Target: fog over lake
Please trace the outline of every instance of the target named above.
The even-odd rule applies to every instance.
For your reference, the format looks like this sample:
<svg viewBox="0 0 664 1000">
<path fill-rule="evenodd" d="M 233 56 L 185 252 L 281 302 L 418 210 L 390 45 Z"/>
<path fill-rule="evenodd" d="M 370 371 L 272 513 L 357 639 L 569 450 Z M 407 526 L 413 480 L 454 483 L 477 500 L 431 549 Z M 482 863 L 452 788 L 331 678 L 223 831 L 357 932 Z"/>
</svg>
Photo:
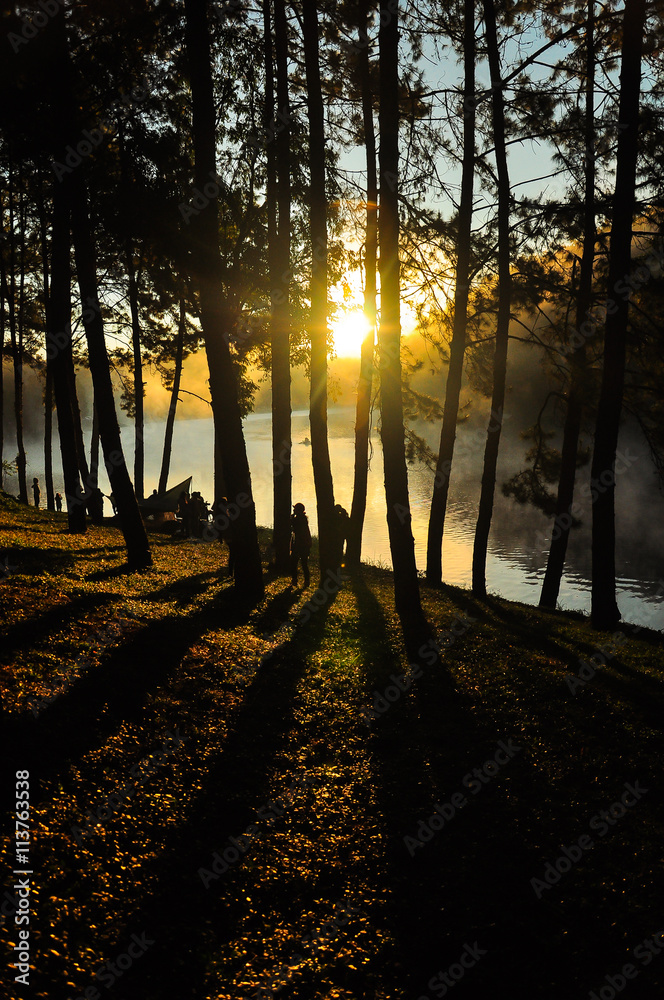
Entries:
<svg viewBox="0 0 664 1000">
<path fill-rule="evenodd" d="M 664 580 L 664 501 L 646 445 L 633 433 L 622 430 L 620 449 L 635 457 L 616 485 L 618 601 L 624 620 L 664 630 L 664 605 L 656 596 L 659 579 Z M 488 592 L 532 604 L 538 603 L 552 522 L 530 506 L 522 506 L 502 494 L 499 485 L 525 466 L 524 453 L 527 446 L 507 416 L 502 436 L 494 513 L 487 564 Z M 486 428 L 484 416 L 479 413 L 459 427 L 451 480 L 443 553 L 443 576 L 446 583 L 470 588 L 472 552 Z M 169 487 L 191 475 L 195 488 L 210 502 L 213 497 L 213 428 L 211 419 L 176 421 L 169 479 Z M 247 417 L 244 424 L 259 525 L 272 525 L 272 494 L 271 413 L 254 413 Z M 372 435 L 373 452 L 368 485 L 368 502 L 363 541 L 363 560 L 391 566 L 386 520 L 381 445 L 375 426 Z M 567 562 L 559 599 L 560 607 L 590 612 L 590 500 L 582 502 L 582 526 L 571 533 Z M 331 407 L 329 414 L 330 450 L 336 501 L 350 511 L 352 498 L 354 409 L 347 407 Z M 308 413 L 302 410 L 293 412 L 293 502 L 304 502 L 314 534 L 317 530 L 315 497 L 309 445 L 303 443 L 309 436 Z M 418 569 L 425 569 L 427 529 L 433 474 L 421 464 L 409 468 L 410 495 Z M 146 424 L 146 496 L 157 484 L 164 438 L 164 422 Z M 422 425 L 417 428 L 437 451 L 438 427 Z M 133 459 L 133 430 L 126 426 L 122 434 L 128 460 Z M 578 485 L 590 480 L 589 466 L 578 471 Z"/>
</svg>

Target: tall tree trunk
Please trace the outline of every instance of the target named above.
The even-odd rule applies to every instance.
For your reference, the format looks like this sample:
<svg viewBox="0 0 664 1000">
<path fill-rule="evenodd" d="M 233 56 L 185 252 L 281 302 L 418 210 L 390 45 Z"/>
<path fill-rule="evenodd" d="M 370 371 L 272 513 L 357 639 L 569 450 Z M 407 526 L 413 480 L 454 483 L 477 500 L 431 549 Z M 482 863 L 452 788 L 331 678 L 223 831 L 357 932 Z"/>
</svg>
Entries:
<svg viewBox="0 0 664 1000">
<path fill-rule="evenodd" d="M 570 383 L 563 435 L 560 472 L 551 542 L 539 605 L 544 608 L 556 608 L 572 521 L 570 510 L 573 503 L 579 440 L 586 385 L 587 371 L 585 339 L 570 356 Z M 595 133 L 594 110 L 595 62 L 594 27 L 594 0 L 589 0 L 586 33 L 585 137 L 585 179 L 583 245 L 575 320 L 577 331 L 581 328 L 590 312 L 592 301 L 594 259 L 596 238 L 595 199 Z"/>
<path fill-rule="evenodd" d="M 388 529 L 393 567 L 396 609 L 401 618 L 414 620 L 422 618 L 410 512 L 405 448 L 400 351 L 401 338 L 398 188 L 399 152 L 398 11 L 389 0 L 381 0 L 379 39 L 380 81 L 379 87 L 380 183 L 379 239 L 380 247 L 380 261 L 379 265 L 381 296 L 379 334 L 381 425 Z"/>
<path fill-rule="evenodd" d="M 614 292 L 620 281 L 624 281 L 631 269 L 631 248 L 636 179 L 641 66 L 646 7 L 646 0 L 626 0 L 623 23 L 616 178 L 609 254 L 608 297 L 614 300 L 615 309 L 606 316 L 602 380 L 596 422 L 591 478 L 600 485 L 593 509 L 592 532 L 592 593 L 591 620 L 595 628 L 611 629 L 621 618 L 616 599 L 615 560 L 615 462 L 623 397 L 629 302 L 629 296 Z"/>
<path fill-rule="evenodd" d="M 492 88 L 492 114 L 498 185 L 498 267 L 499 293 L 493 380 L 492 406 L 485 448 L 481 490 L 473 553 L 472 572 L 472 589 L 475 596 L 486 597 L 486 559 L 493 509 L 497 463 L 502 426 L 505 394 L 511 299 L 510 247 L 510 186 L 505 137 L 504 105 L 495 13 L 494 0 L 484 0 L 485 31 Z"/>
<path fill-rule="evenodd" d="M 97 489 L 99 484 L 98 473 L 99 475 L 99 448 L 100 444 L 99 423 L 98 413 L 96 401 L 93 396 L 93 406 L 91 436 L 90 449 L 90 469 L 89 474 L 91 491 Z"/>
<path fill-rule="evenodd" d="M 169 408 L 166 423 L 163 453 L 158 488 L 159 495 L 166 491 L 168 479 L 175 419 L 181 379 L 183 361 L 184 343 L 186 328 L 186 304 L 182 297 L 179 304 L 179 318 L 174 375 Z"/>
<path fill-rule="evenodd" d="M 310 234 L 312 255 L 311 278 L 310 338 L 311 342 L 310 373 L 310 420 L 312 464 L 317 505 L 319 548 L 319 562 L 321 577 L 337 567 L 337 542 L 335 526 L 333 481 L 330 462 L 327 419 L 328 262 L 324 111 L 321 84 L 318 46 L 319 42 L 317 5 L 316 0 L 309 0 L 303 7 L 303 32 L 309 128 L 310 206 Z"/>
<path fill-rule="evenodd" d="M 464 129 L 461 194 L 458 219 L 457 252 L 453 326 L 441 433 L 428 530 L 426 580 L 431 585 L 440 585 L 442 581 L 442 545 L 452 463 L 454 452 L 466 341 L 467 311 L 470 274 L 471 235 L 475 162 L 475 132 L 476 110 L 475 81 L 475 0 L 464 0 Z"/>
<path fill-rule="evenodd" d="M 144 500 L 144 395 L 141 335 L 138 298 L 138 273 L 134 268 L 133 255 L 129 246 L 126 250 L 126 262 L 129 286 L 129 297 L 132 331 L 133 371 L 134 395 L 134 426 L 135 430 L 134 441 L 134 483 L 136 495 L 139 500 Z"/>
<path fill-rule="evenodd" d="M 23 503 L 28 504 L 26 469 L 27 462 L 24 445 L 23 426 L 23 355 L 22 332 L 22 309 L 20 301 L 17 319 L 16 298 L 16 238 L 14 228 L 14 190 L 12 165 L 10 163 L 9 177 L 10 262 L 10 276 L 9 285 L 10 305 L 9 309 L 10 331 L 14 379 L 14 410 L 17 451 L 16 461 L 19 485 L 19 498 Z M 19 280 L 21 291 L 23 287 L 23 272 Z M 21 236 L 23 249 L 25 235 L 22 231 Z M 24 256 L 22 248 L 21 261 Z"/>
<path fill-rule="evenodd" d="M 0 491 L 4 490 L 4 473 L 3 469 L 4 447 L 4 371 L 5 321 L 6 281 L 4 254 L 0 246 Z M 0 201 L 0 224 L 4 231 L 4 215 L 2 209 L 2 205 Z"/>
<path fill-rule="evenodd" d="M 266 48 L 266 104 L 272 117 L 267 148 L 268 168 L 272 173 L 273 198 L 277 211 L 272 222 L 273 232 L 271 244 L 273 255 L 270 260 L 272 321 L 271 354 L 273 480 L 273 540 L 277 572 L 286 573 L 290 567 L 289 545 L 292 490 L 291 453 L 292 449 L 290 347 L 290 257 L 291 229 L 290 222 L 291 200 L 290 155 L 291 132 L 288 75 L 288 35 L 284 0 L 274 0 L 274 28 L 276 68 L 277 115 L 274 115 L 274 95 L 267 92 L 272 89 L 272 51 Z M 276 136 L 274 144 L 270 141 L 272 135 Z M 269 12 L 269 3 L 265 0 Z"/>
<path fill-rule="evenodd" d="M 276 120 L 274 100 L 274 65 L 272 31 L 271 0 L 263 0 L 263 29 L 264 51 L 265 92 L 263 123 L 265 132 L 266 176 L 266 201 L 268 274 L 270 287 L 270 317 L 271 367 L 272 422 L 273 484 L 273 545 L 276 553 L 277 520 L 276 511 L 277 477 L 276 473 L 278 468 L 275 457 L 278 451 L 278 440 L 275 433 L 275 394 L 277 390 L 275 375 L 275 351 L 277 336 L 275 317 L 275 298 L 279 293 L 276 288 L 279 263 L 277 252 L 277 185 L 276 152 L 273 139 L 276 134 Z"/>
<path fill-rule="evenodd" d="M 81 302 L 85 304 L 83 319 L 88 349 L 88 356 L 99 420 L 101 442 L 107 471 L 118 509 L 120 524 L 124 536 L 130 569 L 139 569 L 151 565 L 152 560 L 146 532 L 128 472 L 122 447 L 98 293 L 95 245 L 92 236 L 85 179 L 80 166 L 59 181 L 68 188 L 71 210 L 71 227 Z M 55 113 L 59 120 L 63 144 L 74 141 L 78 133 L 77 106 L 74 90 L 64 7 L 60 7 L 50 22 L 54 43 L 54 71 Z M 86 486 L 89 493 L 89 474 Z"/>
<path fill-rule="evenodd" d="M 82 496 L 87 507 L 91 494 L 91 483 L 83 433 L 74 362 L 71 331 L 60 347 L 61 361 L 68 382 L 69 404 L 73 422 L 71 426 L 73 438 L 79 469 L 79 474 L 83 487 Z M 66 196 L 67 200 L 67 217 L 69 220 L 71 206 L 70 202 L 71 190 L 67 188 Z M 66 155 L 64 149 L 62 155 Z M 67 251 L 69 253 L 69 243 Z"/>
<path fill-rule="evenodd" d="M 360 565 L 363 528 L 367 498 L 369 442 L 376 320 L 376 284 L 378 231 L 377 212 L 378 189 L 377 185 L 376 144 L 373 110 L 373 99 L 369 61 L 369 3 L 363 2 L 360 9 L 360 22 L 358 32 L 359 48 L 358 52 L 367 176 L 366 198 L 365 269 L 364 312 L 367 331 L 361 346 L 360 370 L 356 406 L 353 496 L 347 534 L 346 568 L 357 571 Z"/>
<path fill-rule="evenodd" d="M 55 511 L 55 502 L 53 480 L 52 449 L 53 411 L 53 380 L 50 362 L 47 361 L 45 376 L 44 399 L 45 414 L 44 429 L 44 456 L 46 501 L 48 511 Z"/>
<path fill-rule="evenodd" d="M 86 533 L 85 507 L 81 501 L 81 488 L 78 458 L 75 445 L 74 420 L 68 374 L 68 357 L 63 345 L 71 344 L 71 280 L 68 188 L 66 184 L 55 184 L 53 190 L 53 216 L 51 250 L 51 270 L 50 303 L 47 317 L 46 348 L 52 373 L 58 423 L 58 432 L 65 488 L 65 495 L 69 532 L 74 533 Z"/>
<path fill-rule="evenodd" d="M 89 303 L 90 307 L 83 312 L 90 367 L 98 416 L 101 442 L 107 471 L 115 500 L 127 550 L 128 565 L 133 569 L 140 569 L 151 565 L 152 561 L 147 535 L 125 461 L 118 422 L 97 288 L 96 258 L 90 225 L 87 196 L 83 178 L 75 171 L 72 177 L 73 200 L 72 213 L 72 228 L 78 283 L 82 302 Z"/>
<path fill-rule="evenodd" d="M 238 506 L 238 515 L 231 523 L 236 556 L 234 570 L 236 590 L 244 598 L 255 599 L 263 595 L 264 587 L 251 480 L 238 397 L 238 388 L 227 339 L 230 321 L 222 296 L 221 264 L 218 228 L 218 203 L 216 195 L 191 223 L 194 234 L 194 268 L 200 296 L 200 314 L 210 374 L 210 387 L 216 438 L 220 453 L 223 473 L 229 499 Z M 216 153 L 215 134 L 216 114 L 212 75 L 207 0 L 185 0 L 186 23 L 185 31 L 192 99 L 192 121 L 196 184 L 201 189 L 216 172 Z"/>
<path fill-rule="evenodd" d="M 73 432 L 80 475 L 83 486 L 83 497 L 87 507 L 91 496 L 91 489 L 90 476 L 82 425 L 80 406 L 78 396 L 71 337 L 63 349 L 65 357 L 73 418 Z"/>
<path fill-rule="evenodd" d="M 46 501 L 48 511 L 55 511 L 52 463 L 53 380 L 50 356 L 47 349 L 46 355 L 44 397 L 45 420 L 44 425 L 44 452 Z M 50 297 L 49 286 L 50 282 L 46 211 L 43 194 L 43 187 L 44 181 L 40 170 L 38 176 L 39 184 L 38 204 L 42 266 L 43 304 L 46 330 L 49 325 Z"/>
</svg>

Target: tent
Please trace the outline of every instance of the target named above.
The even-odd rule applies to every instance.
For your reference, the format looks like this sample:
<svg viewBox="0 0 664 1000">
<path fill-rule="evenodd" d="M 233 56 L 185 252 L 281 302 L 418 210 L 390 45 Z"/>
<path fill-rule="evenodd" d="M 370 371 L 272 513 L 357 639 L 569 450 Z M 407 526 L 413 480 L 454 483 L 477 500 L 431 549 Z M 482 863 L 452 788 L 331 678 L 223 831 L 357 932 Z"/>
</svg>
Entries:
<svg viewBox="0 0 664 1000">
<path fill-rule="evenodd" d="M 189 494 L 193 476 L 187 479 L 161 494 L 151 496 L 142 501 L 138 501 L 141 511 L 148 513 L 167 512 L 176 512 L 180 496 L 183 491 Z"/>
</svg>

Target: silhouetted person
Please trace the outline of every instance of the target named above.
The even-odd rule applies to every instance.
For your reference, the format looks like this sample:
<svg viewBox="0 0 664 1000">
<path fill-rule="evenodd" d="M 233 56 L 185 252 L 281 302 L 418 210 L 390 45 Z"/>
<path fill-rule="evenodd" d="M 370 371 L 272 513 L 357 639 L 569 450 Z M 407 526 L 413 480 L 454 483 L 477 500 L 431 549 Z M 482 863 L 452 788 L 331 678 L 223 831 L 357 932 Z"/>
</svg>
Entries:
<svg viewBox="0 0 664 1000">
<path fill-rule="evenodd" d="M 103 524 L 103 504 L 104 496 L 100 489 L 97 486 L 92 492 L 89 504 L 90 515 L 94 524 Z"/>
<path fill-rule="evenodd" d="M 114 517 L 115 516 L 117 516 L 117 506 L 115 498 L 113 491 L 108 497 L 110 501 L 112 508 Z"/>
<path fill-rule="evenodd" d="M 58 491 L 55 495 L 55 503 L 57 512 L 62 512 L 62 496 Z"/>
<path fill-rule="evenodd" d="M 188 494 L 183 490 L 178 498 L 177 513 L 180 519 L 180 527 L 183 536 L 187 536 L 189 528 L 189 510 L 188 512 L 189 503 Z"/>
<path fill-rule="evenodd" d="M 298 565 L 301 561 L 304 577 L 304 586 L 309 587 L 310 575 L 308 560 L 312 544 L 310 531 L 304 505 L 300 503 L 295 503 L 291 520 L 291 538 L 290 547 L 291 563 L 292 585 L 297 586 L 298 580 Z"/>
<path fill-rule="evenodd" d="M 40 503 L 40 496 L 41 496 L 38 478 L 34 477 L 32 485 L 32 489 L 34 498 L 34 506 L 39 509 Z"/>
<path fill-rule="evenodd" d="M 335 536 L 335 563 L 337 567 L 341 567 L 344 552 L 344 548 L 348 532 L 349 516 L 347 511 L 338 503 L 334 508 L 334 512 L 335 518 L 334 522 Z"/>
<path fill-rule="evenodd" d="M 201 495 L 199 491 L 195 491 L 191 496 L 188 507 L 189 521 L 189 534 L 198 538 L 202 537 L 202 527 L 201 522 L 203 519 L 207 520 L 207 511 Z"/>
</svg>

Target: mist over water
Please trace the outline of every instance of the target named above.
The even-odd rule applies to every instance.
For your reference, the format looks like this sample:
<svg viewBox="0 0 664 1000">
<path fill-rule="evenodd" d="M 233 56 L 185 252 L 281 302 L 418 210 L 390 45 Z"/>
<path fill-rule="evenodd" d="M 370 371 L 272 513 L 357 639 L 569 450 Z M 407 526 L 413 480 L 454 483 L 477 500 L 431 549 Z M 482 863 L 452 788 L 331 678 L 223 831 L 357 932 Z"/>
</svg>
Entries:
<svg viewBox="0 0 664 1000">
<path fill-rule="evenodd" d="M 624 621 L 664 630 L 664 603 L 655 597 L 659 581 L 664 579 L 664 501 L 646 446 L 634 432 L 624 428 L 619 446 L 637 457 L 623 475 L 618 476 L 616 485 L 618 601 Z M 522 506 L 503 496 L 499 486 L 526 465 L 524 455 L 527 445 L 520 437 L 521 421 L 506 419 L 502 434 L 495 503 L 487 566 L 488 592 L 535 605 L 539 601 L 552 521 L 530 506 Z M 443 576 L 446 583 L 470 588 L 472 552 L 486 430 L 486 415 L 478 411 L 458 429 L 443 547 Z M 193 475 L 192 489 L 200 491 L 206 500 L 213 500 L 213 427 L 211 419 L 176 420 L 168 487 Z M 245 433 L 259 524 L 272 525 L 272 479 L 271 414 L 255 412 L 245 419 Z M 382 454 L 378 432 L 374 428 L 363 546 L 363 560 L 391 567 L 385 509 Z M 571 533 L 566 567 L 559 599 L 560 607 L 590 612 L 590 538 L 591 510 L 589 498 L 582 500 L 582 526 Z M 354 453 L 354 408 L 333 406 L 329 413 L 330 450 L 336 502 L 351 511 Z M 304 502 L 313 534 L 318 532 L 310 447 L 305 442 L 309 435 L 308 411 L 293 412 L 293 502 Z M 426 543 L 433 474 L 422 465 L 409 468 L 410 495 L 417 565 L 423 572 L 426 562 Z M 163 448 L 164 422 L 146 423 L 145 446 L 145 491 L 148 496 L 157 485 Z M 122 429 L 126 458 L 133 471 L 133 426 Z M 422 425 L 416 429 L 437 449 L 438 427 Z M 590 479 L 588 465 L 577 473 L 579 486 Z M 104 473 L 99 480 L 103 493 L 111 492 Z M 55 489 L 64 492 L 61 476 L 55 475 Z M 54 465 L 59 472 L 59 456 L 54 452 Z M 110 506 L 106 500 L 105 513 L 110 515 Z"/>
</svg>

